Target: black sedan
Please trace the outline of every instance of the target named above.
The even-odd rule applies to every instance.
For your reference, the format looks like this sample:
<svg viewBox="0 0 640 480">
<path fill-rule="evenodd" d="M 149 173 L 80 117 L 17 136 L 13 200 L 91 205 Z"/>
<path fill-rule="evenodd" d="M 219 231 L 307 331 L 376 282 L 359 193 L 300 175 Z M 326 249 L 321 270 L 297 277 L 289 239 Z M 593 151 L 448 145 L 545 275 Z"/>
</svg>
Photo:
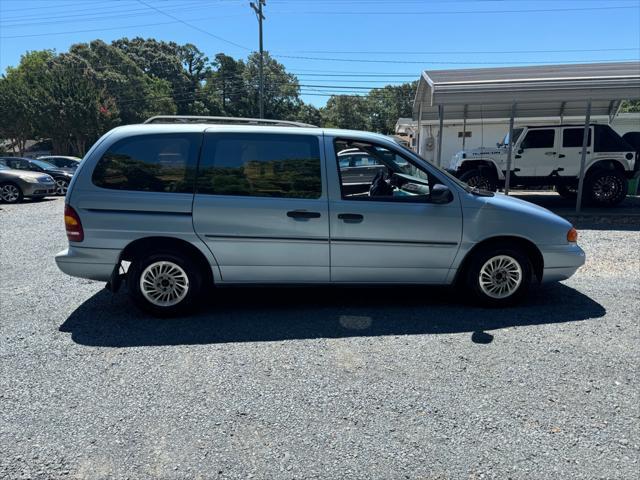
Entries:
<svg viewBox="0 0 640 480">
<path fill-rule="evenodd" d="M 0 157 L 0 165 L 4 165 L 12 169 L 45 173 L 54 178 L 56 185 L 56 195 L 65 195 L 69 184 L 73 176 L 73 174 L 67 171 L 65 171 L 47 162 L 42 160 L 17 157 Z"/>
</svg>

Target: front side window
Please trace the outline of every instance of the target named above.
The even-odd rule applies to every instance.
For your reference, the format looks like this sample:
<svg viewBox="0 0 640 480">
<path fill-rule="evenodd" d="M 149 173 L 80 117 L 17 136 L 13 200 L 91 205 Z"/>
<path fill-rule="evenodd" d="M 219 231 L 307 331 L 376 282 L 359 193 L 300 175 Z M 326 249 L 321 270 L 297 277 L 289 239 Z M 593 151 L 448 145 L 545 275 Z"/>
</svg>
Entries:
<svg viewBox="0 0 640 480">
<path fill-rule="evenodd" d="M 316 199 L 322 196 L 321 167 L 319 141 L 317 137 L 308 135 L 294 135 L 259 133 L 221 133 L 207 135 L 198 174 L 198 193 L 221 195 Z"/>
<path fill-rule="evenodd" d="M 181 193 L 193 193 L 193 171 L 196 162 L 202 135 L 197 133 L 187 133 L 185 134 L 171 134 L 143 135 L 122 140 L 110 147 L 97 164 L 92 175 L 92 180 L 95 185 L 104 188 L 120 190 Z"/>
<path fill-rule="evenodd" d="M 526 135 L 519 148 L 527 149 L 534 148 L 553 148 L 554 144 L 555 130 L 551 129 L 537 129 L 535 130 L 529 130 Z"/>
<path fill-rule="evenodd" d="M 567 128 L 563 130 L 562 143 L 563 148 L 582 147 L 583 142 L 584 128 Z M 589 129 L 588 136 L 588 141 L 587 146 L 591 146 L 591 129 Z"/>
<path fill-rule="evenodd" d="M 334 143 L 341 186 L 342 198 L 346 200 L 408 201 L 429 201 L 429 187 L 436 180 L 430 175 L 399 153 L 383 146 L 357 140 L 336 139 Z M 370 171 L 352 173 L 352 167 L 344 166 L 340 152 L 358 150 L 359 155 L 351 155 L 355 158 L 366 159 L 366 164 Z"/>
</svg>

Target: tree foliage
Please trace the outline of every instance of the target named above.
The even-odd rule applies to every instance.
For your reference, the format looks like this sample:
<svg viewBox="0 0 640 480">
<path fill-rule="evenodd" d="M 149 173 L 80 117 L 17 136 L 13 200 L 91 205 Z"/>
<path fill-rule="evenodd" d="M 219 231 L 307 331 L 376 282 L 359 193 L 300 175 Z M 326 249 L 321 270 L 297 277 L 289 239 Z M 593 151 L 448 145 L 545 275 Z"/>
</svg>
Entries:
<svg viewBox="0 0 640 480">
<path fill-rule="evenodd" d="M 153 115 L 179 114 L 257 117 L 259 113 L 259 54 L 253 53 L 245 59 L 236 59 L 223 53 L 215 54 L 211 60 L 193 44 L 180 44 L 136 37 L 120 39 L 110 43 L 99 40 L 72 45 L 68 52 L 58 54 L 49 50 L 26 52 L 18 66 L 9 68 L 0 78 L 0 138 L 11 139 L 22 155 L 28 139 L 51 139 L 55 153 L 72 153 L 81 156 L 95 140 L 113 126 L 140 122 Z M 265 85 L 264 112 L 266 118 L 295 120 L 320 126 L 372 130 L 390 134 L 399 116 L 410 116 L 414 85 L 390 86 L 372 90 L 367 96 L 339 95 L 330 97 L 325 107 L 317 108 L 302 101 L 299 80 L 266 52 L 264 58 Z"/>
</svg>

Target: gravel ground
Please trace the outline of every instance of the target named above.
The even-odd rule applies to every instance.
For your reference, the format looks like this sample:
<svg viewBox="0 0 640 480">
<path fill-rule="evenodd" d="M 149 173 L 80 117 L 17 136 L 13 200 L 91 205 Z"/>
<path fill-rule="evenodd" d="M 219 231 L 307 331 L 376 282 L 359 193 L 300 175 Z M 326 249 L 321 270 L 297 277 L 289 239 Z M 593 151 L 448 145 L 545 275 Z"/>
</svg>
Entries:
<svg viewBox="0 0 640 480">
<path fill-rule="evenodd" d="M 123 292 L 112 297 L 100 283 L 68 277 L 57 270 L 52 256 L 66 245 L 62 224 L 62 199 L 11 206 L 0 209 L 0 478 L 293 478 L 468 479 L 491 478 L 587 478 L 636 479 L 640 470 L 640 403 L 639 392 L 640 338 L 639 225 L 610 230 L 583 230 L 580 241 L 588 256 L 588 264 L 567 282 L 535 288 L 525 305 L 507 310 L 485 310 L 464 305 L 449 289 L 396 288 L 392 289 L 235 289 L 212 295 L 211 305 L 189 319 L 153 320 L 134 310 Z"/>
</svg>

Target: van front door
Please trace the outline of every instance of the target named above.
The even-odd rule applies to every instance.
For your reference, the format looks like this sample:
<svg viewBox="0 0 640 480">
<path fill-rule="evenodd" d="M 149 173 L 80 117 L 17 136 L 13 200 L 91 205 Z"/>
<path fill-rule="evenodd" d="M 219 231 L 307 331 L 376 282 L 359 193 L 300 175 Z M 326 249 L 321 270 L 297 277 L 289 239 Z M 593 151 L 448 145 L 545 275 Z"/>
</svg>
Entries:
<svg viewBox="0 0 640 480">
<path fill-rule="evenodd" d="M 327 157 L 327 175 L 330 187 L 331 278 L 333 282 L 359 282 L 441 283 L 445 282 L 461 240 L 462 228 L 462 215 L 459 200 L 454 193 L 449 203 L 436 205 L 429 202 L 429 189 L 437 182 L 437 178 L 396 150 L 381 145 L 349 139 L 325 139 Z M 359 149 L 386 166 L 370 185 L 357 191 L 351 189 L 339 164 L 340 152 L 355 148 Z"/>
<path fill-rule="evenodd" d="M 241 133 L 231 131 L 224 133 L 206 132 L 198 170 L 193 210 L 194 229 L 216 258 L 224 283 L 256 282 L 261 283 L 329 282 L 329 257 L 328 202 L 326 194 L 326 183 L 323 179 L 323 150 L 321 146 L 322 136 L 309 134 Z"/>
</svg>

